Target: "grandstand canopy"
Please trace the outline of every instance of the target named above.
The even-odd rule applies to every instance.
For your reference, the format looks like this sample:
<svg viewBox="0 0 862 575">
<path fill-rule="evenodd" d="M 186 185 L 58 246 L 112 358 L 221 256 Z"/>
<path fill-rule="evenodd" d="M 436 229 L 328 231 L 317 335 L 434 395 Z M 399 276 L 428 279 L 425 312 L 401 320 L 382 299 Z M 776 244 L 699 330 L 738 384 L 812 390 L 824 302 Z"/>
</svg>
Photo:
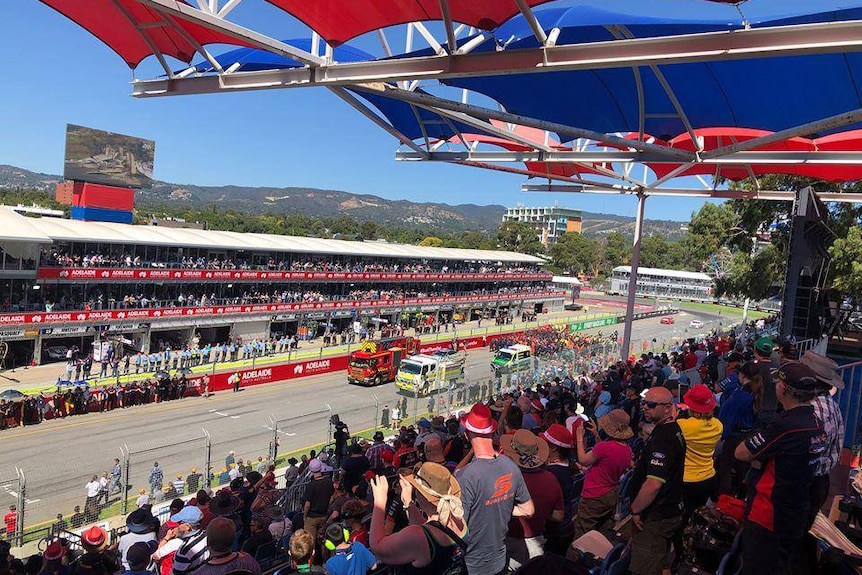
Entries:
<svg viewBox="0 0 862 575">
<path fill-rule="evenodd" d="M 87 222 L 56 218 L 27 218 L 7 209 L 0 209 L 0 222 L 3 228 L 2 240 L 9 238 L 35 243 L 74 242 L 176 246 L 200 248 L 250 250 L 307 254 L 319 254 L 385 258 L 538 264 L 544 263 L 543 259 L 520 253 L 501 251 L 427 247 L 371 241 L 353 241 L 261 234 L 96 222 Z"/>
<path fill-rule="evenodd" d="M 713 278 L 706 274 L 697 272 L 692 272 L 655 268 L 639 267 L 637 271 L 638 275 L 645 275 L 672 278 L 686 280 L 698 280 L 712 282 Z M 632 266 L 618 266 L 613 268 L 612 272 L 617 273 L 632 273 Z"/>
</svg>

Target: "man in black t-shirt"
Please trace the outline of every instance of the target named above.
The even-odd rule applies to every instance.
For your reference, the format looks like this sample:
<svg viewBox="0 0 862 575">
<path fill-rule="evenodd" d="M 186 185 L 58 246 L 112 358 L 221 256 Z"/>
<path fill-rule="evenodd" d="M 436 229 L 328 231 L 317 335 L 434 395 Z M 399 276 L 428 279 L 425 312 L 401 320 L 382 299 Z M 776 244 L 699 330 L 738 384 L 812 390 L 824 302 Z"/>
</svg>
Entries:
<svg viewBox="0 0 862 575">
<path fill-rule="evenodd" d="M 809 527 L 809 491 L 813 476 L 812 463 L 825 448 L 826 436 L 809 402 L 815 397 L 818 383 L 815 372 L 797 362 L 788 362 L 781 365 L 775 374 L 777 400 L 784 408 L 765 429 L 759 431 L 737 446 L 735 453 L 737 459 L 752 463 L 754 494 L 748 501 L 748 509 L 742 532 L 743 575 L 763 575 L 790 573 L 793 551 Z"/>
<path fill-rule="evenodd" d="M 330 500 L 335 491 L 331 478 L 321 472 L 322 465 L 319 459 L 312 459 L 309 464 L 309 469 L 312 474 L 312 480 L 308 485 L 306 489 L 304 507 L 304 527 L 312 536 L 316 542 L 318 534 L 326 519 Z"/>
<path fill-rule="evenodd" d="M 686 444 L 680 428 L 673 418 L 673 395 L 666 387 L 655 387 L 648 391 L 642 403 L 643 414 L 647 421 L 657 425 L 644 447 L 631 479 L 630 492 L 635 495 L 631 505 L 632 520 L 635 528 L 631 541 L 631 559 L 630 570 L 633 575 L 659 575 L 668 565 L 668 555 L 671 541 L 680 527 L 682 512 L 682 491 Z"/>
<path fill-rule="evenodd" d="M 349 456 L 343 460 L 341 467 L 344 471 L 344 475 L 342 479 L 344 486 L 344 490 L 349 493 L 351 492 L 353 487 L 360 483 L 364 475 L 371 467 L 370 462 L 366 456 L 361 446 L 357 444 L 352 444 L 348 449 Z"/>
</svg>

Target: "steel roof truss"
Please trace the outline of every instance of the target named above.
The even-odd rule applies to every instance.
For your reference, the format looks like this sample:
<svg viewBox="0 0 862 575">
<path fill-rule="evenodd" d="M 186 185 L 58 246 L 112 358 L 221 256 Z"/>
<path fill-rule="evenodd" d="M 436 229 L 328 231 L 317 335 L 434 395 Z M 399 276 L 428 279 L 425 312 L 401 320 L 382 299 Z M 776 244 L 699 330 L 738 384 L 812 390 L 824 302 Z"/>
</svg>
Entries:
<svg viewBox="0 0 862 575">
<path fill-rule="evenodd" d="M 427 157 L 428 152 L 419 146 L 405 135 L 389 124 L 382 119 L 343 87 L 331 87 L 331 92 L 340 98 L 363 115 L 370 120 L 376 125 L 394 137 L 404 145 L 410 148 L 422 156 Z"/>
<path fill-rule="evenodd" d="M 525 192 L 583 193 L 636 195 L 640 192 L 652 196 L 700 197 L 705 198 L 781 201 L 793 201 L 795 197 L 795 191 L 761 190 L 754 191 L 738 190 L 725 190 L 707 189 L 701 190 L 685 188 L 664 188 L 653 190 L 641 190 L 619 186 L 587 186 L 580 184 L 573 185 L 559 184 L 538 184 L 524 183 L 520 189 Z M 818 192 L 817 197 L 826 202 L 849 203 L 862 203 L 862 193 L 850 193 Z"/>
<path fill-rule="evenodd" d="M 629 163 L 645 163 L 676 164 L 680 161 L 666 155 L 646 152 L 610 150 L 606 151 L 574 151 L 564 150 L 542 151 L 495 151 L 464 152 L 460 151 L 434 153 L 429 157 L 430 161 L 461 161 L 470 160 L 490 162 L 535 162 L 566 163 L 570 162 L 590 164 Z M 862 165 L 862 152 L 824 151 L 758 151 L 753 152 L 739 152 L 718 158 L 702 158 L 698 160 L 690 160 L 692 164 L 718 165 L 723 164 L 746 165 L 754 166 L 775 164 L 798 165 L 802 164 L 819 165 Z M 396 159 L 403 160 L 416 160 L 407 152 L 400 152 Z"/>
<path fill-rule="evenodd" d="M 217 31 L 260 49 L 290 58 L 312 66 L 326 64 L 325 59 L 280 41 L 228 21 L 222 17 L 195 8 L 190 5 L 172 0 L 134 0 L 139 3 L 150 7 L 158 11 L 199 25 Z"/>
<path fill-rule="evenodd" d="M 461 112 L 477 118 L 488 120 L 492 119 L 554 132 L 611 144 L 622 147 L 651 152 L 679 160 L 693 161 L 696 155 L 691 152 L 627 139 L 617 136 L 599 133 L 594 131 L 495 110 L 478 106 L 451 101 L 426 94 L 407 92 L 390 85 L 357 85 L 353 89 L 361 91 L 378 94 L 385 92 L 387 96 L 408 102 L 421 105 L 425 104 L 440 108 Z"/>
<path fill-rule="evenodd" d="M 594 70 L 642 65 L 660 65 L 693 62 L 707 62 L 780 56 L 803 55 L 862 51 L 862 21 L 846 21 L 650 38 L 642 38 L 483 53 L 464 54 L 458 58 L 433 56 L 325 65 L 323 59 L 186 5 L 166 0 L 135 0 L 147 5 L 251 43 L 260 48 L 316 65 L 315 69 L 288 69 L 236 74 L 231 83 L 222 85 L 215 77 L 188 78 L 172 83 L 162 79 L 135 81 L 132 94 L 140 97 L 268 88 L 300 87 L 327 84 L 349 85 L 366 82 L 467 77 L 573 70 Z"/>
</svg>

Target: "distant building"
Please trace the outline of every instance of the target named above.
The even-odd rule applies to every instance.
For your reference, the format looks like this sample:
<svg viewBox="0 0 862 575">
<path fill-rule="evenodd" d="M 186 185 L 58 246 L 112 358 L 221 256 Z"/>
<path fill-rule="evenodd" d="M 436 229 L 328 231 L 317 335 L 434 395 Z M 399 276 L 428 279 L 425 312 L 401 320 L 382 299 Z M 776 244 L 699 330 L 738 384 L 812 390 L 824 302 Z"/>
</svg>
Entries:
<svg viewBox="0 0 862 575">
<path fill-rule="evenodd" d="M 528 207 L 520 206 L 508 208 L 502 219 L 503 223 L 515 221 L 529 223 L 535 227 L 539 240 L 546 246 L 553 244 L 565 233 L 581 233 L 582 219 L 581 211 L 566 208 L 552 207 Z"/>
</svg>

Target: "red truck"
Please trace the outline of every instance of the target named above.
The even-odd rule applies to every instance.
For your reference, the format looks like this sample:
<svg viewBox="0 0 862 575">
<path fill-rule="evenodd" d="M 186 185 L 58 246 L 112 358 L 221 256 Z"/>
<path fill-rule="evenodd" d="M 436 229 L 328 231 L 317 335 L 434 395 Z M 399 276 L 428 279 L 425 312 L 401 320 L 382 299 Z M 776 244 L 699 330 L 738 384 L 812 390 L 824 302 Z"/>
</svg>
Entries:
<svg viewBox="0 0 862 575">
<path fill-rule="evenodd" d="M 405 336 L 382 339 L 378 341 L 365 341 L 357 350 L 350 353 L 348 367 L 348 383 L 370 386 L 394 381 L 401 361 L 405 357 L 416 353 L 419 345 L 419 339 Z"/>
</svg>

